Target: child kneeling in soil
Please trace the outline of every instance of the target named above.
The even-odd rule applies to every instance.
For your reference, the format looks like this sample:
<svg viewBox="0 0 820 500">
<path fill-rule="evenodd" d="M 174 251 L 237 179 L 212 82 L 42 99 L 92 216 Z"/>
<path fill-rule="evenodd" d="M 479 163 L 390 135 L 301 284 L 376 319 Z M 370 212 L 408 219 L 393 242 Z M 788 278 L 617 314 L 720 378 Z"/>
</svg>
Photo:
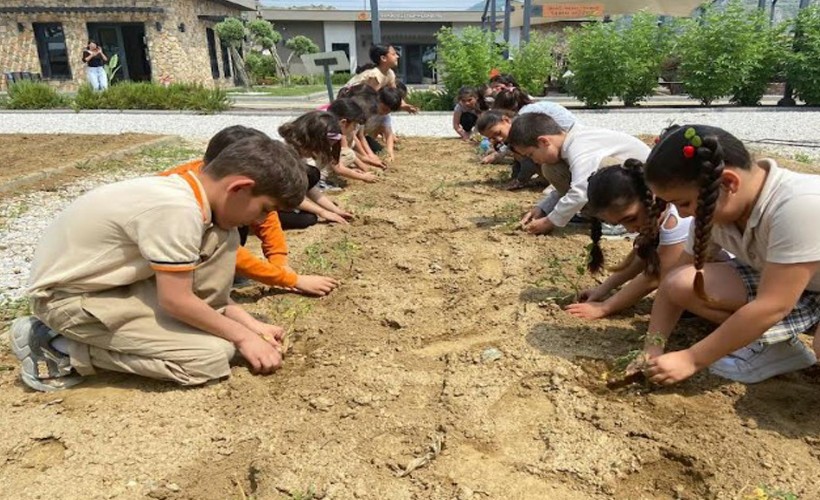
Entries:
<svg viewBox="0 0 820 500">
<path fill-rule="evenodd" d="M 647 337 L 668 339 L 683 310 L 687 310 L 719 325 L 715 331 L 688 349 L 663 354 L 663 347 L 654 342 L 644 348 L 648 358 L 643 372 L 656 384 L 671 384 L 684 380 L 705 367 L 718 376 L 746 383 L 756 383 L 776 375 L 806 368 L 816 363 L 816 356 L 796 335 L 806 332 L 814 333 L 814 352 L 820 352 L 820 339 L 817 334 L 820 315 L 820 226 L 815 222 L 820 209 L 820 176 L 796 173 L 780 168 L 774 160 L 765 159 L 755 162 L 739 139 L 718 127 L 689 125 L 670 132 L 655 147 L 646 162 L 645 179 L 655 195 L 677 206 L 682 216 L 695 215 L 695 221 L 678 268 L 669 273 L 661 282 L 653 306 Z M 733 260 L 708 263 L 720 248 L 734 255 Z"/>
<path fill-rule="evenodd" d="M 589 177 L 605 164 L 605 159 L 623 162 L 629 159 L 645 160 L 649 152 L 649 147 L 638 139 L 627 134 L 606 129 L 585 126 L 576 123 L 568 132 L 551 117 L 541 113 L 528 113 L 516 117 L 512 122 L 507 143 L 513 151 L 529 158 L 542 166 L 542 174 L 552 184 L 547 194 L 521 221 L 521 225 L 532 234 L 547 234 L 555 228 L 566 226 L 572 218 L 583 209 L 587 201 L 587 186 Z"/>
<path fill-rule="evenodd" d="M 604 256 L 599 244 L 603 233 L 601 219 L 613 225 L 623 225 L 629 232 L 639 232 L 633 249 L 625 261 L 614 269 L 614 273 L 598 286 L 582 292 L 578 298 L 579 302 L 565 307 L 571 315 L 585 319 L 598 319 L 618 312 L 632 306 L 657 288 L 658 283 L 679 261 L 692 221 L 691 217 L 680 217 L 675 206 L 655 197 L 646 185 L 641 162 L 629 159 L 623 166 L 606 167 L 593 174 L 589 180 L 586 212 L 593 216 L 591 232 L 592 243 L 588 267 L 591 273 L 598 273 L 604 265 Z M 608 293 L 625 284 L 621 290 L 607 298 Z"/>
<path fill-rule="evenodd" d="M 266 285 L 316 296 L 326 296 L 340 284 L 333 278 L 317 275 L 298 275 L 288 264 L 288 248 L 278 211 L 271 211 L 263 221 L 239 228 L 240 238 L 240 246 L 236 255 L 236 275 L 251 279 Z M 254 137 L 269 138 L 266 134 L 256 129 L 238 125 L 225 128 L 214 136 L 208 143 L 203 159 L 189 162 L 163 172 L 159 175 L 166 176 L 174 174 L 183 174 L 190 171 L 198 175 L 206 165 L 214 159 L 228 146 L 245 138 Z M 244 247 L 250 230 L 261 240 L 261 248 L 265 259 L 260 259 Z M 315 167 L 304 166 L 308 168 L 308 177 L 319 175 Z"/>
<path fill-rule="evenodd" d="M 237 227 L 261 221 L 272 210 L 297 206 L 304 196 L 307 181 L 303 165 L 293 149 L 269 138 L 253 137 L 229 145 L 198 174 L 144 177 L 98 187 L 75 200 L 46 230 L 34 254 L 29 291 L 34 316 L 17 318 L 10 329 L 12 350 L 21 362 L 21 378 L 29 387 L 43 392 L 71 387 L 98 369 L 118 371 L 195 386 L 230 376 L 229 364 L 238 350 L 256 372 L 269 373 L 281 365 L 280 343 L 283 329 L 258 321 L 229 299 L 239 239 Z"/>
<path fill-rule="evenodd" d="M 478 119 L 488 108 L 483 96 L 476 87 L 463 86 L 459 90 L 456 100 L 456 104 L 453 115 L 453 128 L 463 141 L 470 141 L 472 131 L 475 127 Z"/>
</svg>

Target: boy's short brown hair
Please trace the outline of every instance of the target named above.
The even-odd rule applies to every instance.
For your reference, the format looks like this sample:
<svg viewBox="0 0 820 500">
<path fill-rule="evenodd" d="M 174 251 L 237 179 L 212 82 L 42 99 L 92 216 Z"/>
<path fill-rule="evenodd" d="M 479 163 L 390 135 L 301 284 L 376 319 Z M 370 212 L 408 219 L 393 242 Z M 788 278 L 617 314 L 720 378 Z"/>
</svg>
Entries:
<svg viewBox="0 0 820 500">
<path fill-rule="evenodd" d="M 538 147 L 538 138 L 542 136 L 548 136 L 563 135 L 565 132 L 557 123 L 554 119 L 547 115 L 539 113 L 528 113 L 518 116 L 513 120 L 508 137 L 507 142 L 513 149 L 521 147 Z"/>
<path fill-rule="evenodd" d="M 204 173 L 217 180 L 232 175 L 243 175 L 256 182 L 252 192 L 254 196 L 268 196 L 277 201 L 278 208 L 286 210 L 296 208 L 303 200 L 307 191 L 307 176 L 304 164 L 292 147 L 267 137 L 254 136 L 240 140 L 229 145 L 203 168 Z"/>
</svg>

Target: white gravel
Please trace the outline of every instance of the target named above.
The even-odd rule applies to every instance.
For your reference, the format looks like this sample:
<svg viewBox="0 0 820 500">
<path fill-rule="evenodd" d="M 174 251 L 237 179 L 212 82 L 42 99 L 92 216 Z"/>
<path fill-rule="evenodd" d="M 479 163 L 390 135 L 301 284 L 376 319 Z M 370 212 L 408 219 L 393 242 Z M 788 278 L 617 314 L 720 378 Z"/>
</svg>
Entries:
<svg viewBox="0 0 820 500">
<path fill-rule="evenodd" d="M 767 109 L 730 109 L 691 109 L 590 111 L 576 110 L 577 117 L 587 125 L 606 127 L 634 134 L 655 134 L 671 123 L 699 123 L 719 126 L 731 132 L 754 147 L 763 148 L 785 156 L 804 155 L 820 159 L 820 111 L 790 111 Z M 275 137 L 277 128 L 283 123 L 296 117 L 300 112 L 256 113 L 242 112 L 207 115 L 176 113 L 134 112 L 122 113 L 25 112 L 21 113 L 0 113 L 0 133 L 65 133 L 112 134 L 129 132 L 178 135 L 188 139 L 206 140 L 222 128 L 236 123 L 257 128 Z M 12 217 L 13 222 L 0 227 L 0 301 L 21 297 L 23 293 L 33 252 L 39 236 L 55 215 L 77 196 L 101 183 L 130 176 L 126 171 L 112 178 L 110 174 L 91 176 L 69 185 L 56 192 L 37 192 L 6 200 L 0 206 L 0 218 Z M 450 113 L 425 113 L 413 116 L 401 114 L 394 117 L 394 126 L 400 134 L 410 136 L 453 137 Z M 809 147 L 800 147 L 793 144 L 802 144 Z M 786 145 L 771 143 L 790 142 Z"/>
</svg>

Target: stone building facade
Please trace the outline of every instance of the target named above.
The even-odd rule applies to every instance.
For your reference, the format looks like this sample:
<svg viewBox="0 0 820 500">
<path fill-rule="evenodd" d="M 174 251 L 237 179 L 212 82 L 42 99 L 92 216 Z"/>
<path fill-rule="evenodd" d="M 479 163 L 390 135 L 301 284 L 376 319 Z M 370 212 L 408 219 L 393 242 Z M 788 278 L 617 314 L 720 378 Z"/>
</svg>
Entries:
<svg viewBox="0 0 820 500">
<path fill-rule="evenodd" d="M 228 1 L 216 0 L 88 0 L 81 2 L 67 2 L 63 0 L 4 0 L 0 5 L 0 88 L 6 88 L 6 78 L 2 78 L 2 72 L 28 72 L 41 74 L 44 81 L 63 90 L 73 90 L 86 81 L 85 68 L 81 55 L 89 39 L 95 40 L 110 58 L 115 53 L 119 55 L 121 69 L 117 75 L 118 79 L 143 81 L 199 83 L 208 86 L 232 84 L 232 73 L 228 51 L 223 48 L 212 27 L 227 16 L 255 15 L 255 0 Z"/>
</svg>

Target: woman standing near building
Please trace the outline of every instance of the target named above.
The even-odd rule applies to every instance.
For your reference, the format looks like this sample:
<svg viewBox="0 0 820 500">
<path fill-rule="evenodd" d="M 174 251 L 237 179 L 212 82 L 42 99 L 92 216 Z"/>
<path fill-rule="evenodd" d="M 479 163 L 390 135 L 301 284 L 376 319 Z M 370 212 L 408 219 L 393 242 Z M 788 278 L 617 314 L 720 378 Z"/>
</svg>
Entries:
<svg viewBox="0 0 820 500">
<path fill-rule="evenodd" d="M 108 61 L 108 57 L 103 53 L 102 48 L 97 45 L 94 41 L 89 41 L 87 48 L 83 50 L 82 59 L 86 65 L 87 77 L 90 84 L 95 91 L 104 91 L 108 86 L 107 77 L 103 66 Z"/>
</svg>

